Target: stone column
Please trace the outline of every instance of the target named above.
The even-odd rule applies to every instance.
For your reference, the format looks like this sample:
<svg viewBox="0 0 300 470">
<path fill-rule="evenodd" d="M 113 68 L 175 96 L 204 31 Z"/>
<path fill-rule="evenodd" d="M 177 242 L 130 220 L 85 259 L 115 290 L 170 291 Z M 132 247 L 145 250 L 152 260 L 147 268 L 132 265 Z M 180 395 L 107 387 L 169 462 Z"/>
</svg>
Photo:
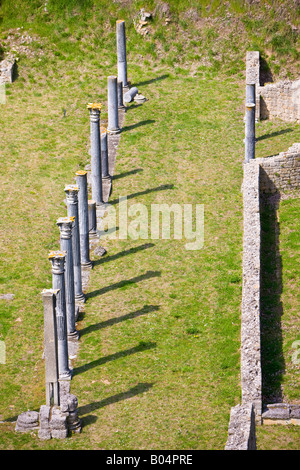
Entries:
<svg viewBox="0 0 300 470">
<path fill-rule="evenodd" d="M 125 103 L 129 103 L 134 99 L 137 94 L 138 96 L 138 91 L 137 87 L 132 87 L 125 93 L 123 99 Z"/>
<path fill-rule="evenodd" d="M 116 134 L 120 132 L 118 112 L 118 104 L 117 81 L 117 76 L 109 76 L 107 80 L 108 94 L 108 126 L 107 128 L 110 134 Z"/>
<path fill-rule="evenodd" d="M 65 188 L 67 203 L 67 209 L 68 217 L 74 217 L 74 220 L 72 232 L 72 244 L 73 254 L 74 276 L 75 301 L 80 302 L 85 302 L 85 297 L 82 291 L 81 261 L 80 246 L 80 242 L 78 208 L 78 195 L 79 189 L 77 185 L 67 185 Z"/>
<path fill-rule="evenodd" d="M 117 89 L 118 105 L 118 109 L 126 109 L 125 104 L 124 106 L 123 91 L 123 82 L 119 81 L 117 81 Z"/>
<path fill-rule="evenodd" d="M 105 179 L 110 179 L 109 171 L 108 150 L 108 146 L 107 131 L 104 127 L 100 127 L 101 143 L 101 153 L 102 173 L 102 178 Z"/>
<path fill-rule="evenodd" d="M 126 45 L 125 20 L 117 20 L 116 24 L 117 46 L 117 56 L 118 78 L 123 84 L 123 87 L 126 88 L 128 87 L 127 74 L 127 68 Z"/>
<path fill-rule="evenodd" d="M 72 243 L 72 231 L 75 220 L 75 217 L 62 217 L 57 220 L 57 224 L 60 230 L 60 250 L 66 252 L 65 269 L 66 314 L 67 322 L 67 332 L 69 340 L 77 340 L 79 337 L 75 324 L 76 319 L 75 308 L 75 299 L 74 276 L 73 250 Z"/>
<path fill-rule="evenodd" d="M 89 200 L 88 203 L 88 209 L 89 229 L 89 235 L 90 239 L 94 239 L 98 238 L 97 231 L 97 222 L 96 209 L 96 205 L 95 201 L 91 200 Z"/>
<path fill-rule="evenodd" d="M 76 173 L 76 181 L 79 189 L 78 200 L 79 226 L 80 239 L 80 243 L 81 265 L 84 267 L 90 268 L 94 265 L 90 259 L 89 246 L 89 231 L 88 208 L 88 190 L 87 175 L 87 171 L 81 170 Z"/>
<path fill-rule="evenodd" d="M 49 253 L 48 257 L 52 264 L 52 288 L 59 291 L 57 295 L 56 312 L 57 341 L 58 345 L 58 362 L 59 380 L 70 380 L 72 375 L 70 368 L 69 370 L 68 351 L 67 332 L 66 313 L 65 290 L 65 278 L 64 280 L 65 269 L 64 269 L 66 253 L 61 251 L 54 251 Z"/>
<path fill-rule="evenodd" d="M 96 204 L 103 204 L 102 174 L 101 163 L 101 151 L 100 128 L 100 120 L 101 104 L 97 103 L 89 103 L 87 107 L 88 107 L 90 114 L 90 121 L 91 143 L 91 179 L 92 197 Z"/>
<path fill-rule="evenodd" d="M 44 314 L 44 346 L 45 368 L 46 399 L 46 405 L 50 407 L 52 404 L 59 406 L 59 388 L 58 353 L 57 329 L 56 324 L 56 298 L 59 292 L 58 290 L 49 289 L 42 291 L 43 306 Z"/>
<path fill-rule="evenodd" d="M 255 84 L 246 85 L 246 102 L 245 125 L 245 161 L 247 162 L 250 160 L 255 158 Z"/>
</svg>

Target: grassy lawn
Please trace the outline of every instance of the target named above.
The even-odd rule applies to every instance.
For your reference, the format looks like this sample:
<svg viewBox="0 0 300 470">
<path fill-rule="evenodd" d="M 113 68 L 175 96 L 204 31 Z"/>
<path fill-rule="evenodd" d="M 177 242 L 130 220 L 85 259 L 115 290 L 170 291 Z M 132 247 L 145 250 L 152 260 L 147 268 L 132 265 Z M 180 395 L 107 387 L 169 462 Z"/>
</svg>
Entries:
<svg viewBox="0 0 300 470">
<path fill-rule="evenodd" d="M 111 199 L 117 209 L 119 196 L 128 196 L 128 207 L 141 203 L 150 212 L 153 203 L 204 205 L 204 246 L 198 251 L 185 250 L 186 239 L 110 239 L 102 241 L 109 253 L 95 262 L 90 281 L 85 311 L 77 326 L 81 334 L 79 354 L 75 362 L 71 390 L 78 398 L 83 427 L 81 434 L 62 441 L 41 441 L 34 435 L 19 435 L 14 432 L 14 419 L 26 409 L 37 410 L 45 401 L 43 349 L 43 319 L 41 291 L 51 285 L 51 268 L 46 254 L 59 246 L 59 231 L 55 223 L 57 218 L 66 214 L 63 186 L 74 181 L 75 171 L 88 163 L 89 118 L 86 103 L 93 101 L 103 102 L 102 122 L 106 120 L 106 77 L 117 70 L 108 50 L 91 51 L 87 54 L 42 57 L 42 67 L 31 58 L 23 59 L 17 81 L 7 89 L 6 105 L 0 105 L 1 146 L 0 207 L 1 233 L 1 293 L 14 293 L 14 301 L 0 300 L 1 317 L 0 338 L 6 344 L 6 364 L 0 364 L 1 387 L 0 410 L 0 449 L 223 449 L 227 438 L 230 408 L 240 402 L 240 315 L 242 272 L 242 174 L 244 125 L 243 118 L 244 81 L 193 70 L 174 68 L 167 64 L 139 64 L 136 51 L 129 63 L 129 77 L 149 100 L 141 106 L 129 105 L 118 151 Z M 257 156 L 263 157 L 284 151 L 300 137 L 299 126 L 278 122 L 260 122 L 257 126 Z M 287 267 L 284 276 L 294 269 L 289 253 L 291 229 L 297 235 L 296 225 L 290 226 L 296 205 L 283 202 L 281 212 L 284 221 L 282 258 Z M 299 429 L 284 429 L 288 448 L 298 448 Z M 259 430 L 260 446 L 280 447 L 276 439 L 269 444 L 269 430 Z M 284 277 L 287 306 L 294 284 L 293 277 Z M 298 338 L 291 332 L 286 343 L 286 355 L 290 354 L 290 342 Z M 292 398 L 294 390 L 287 379 L 286 392 Z M 291 300 L 291 315 L 296 306 Z M 276 428 L 279 443 L 282 435 Z"/>
</svg>

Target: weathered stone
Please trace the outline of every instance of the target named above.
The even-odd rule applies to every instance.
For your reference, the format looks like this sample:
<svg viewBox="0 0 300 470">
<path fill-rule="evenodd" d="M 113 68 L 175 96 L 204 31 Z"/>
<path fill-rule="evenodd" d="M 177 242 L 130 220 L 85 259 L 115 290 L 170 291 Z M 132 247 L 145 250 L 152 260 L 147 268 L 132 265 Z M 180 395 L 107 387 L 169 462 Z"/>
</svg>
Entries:
<svg viewBox="0 0 300 470">
<path fill-rule="evenodd" d="M 128 103 L 131 102 L 138 93 L 138 91 L 137 87 L 132 87 L 125 93 L 123 99 L 124 99 L 124 103 Z"/>
<path fill-rule="evenodd" d="M 123 83 L 123 87 L 126 89 L 128 87 L 127 70 L 127 64 L 126 45 L 126 41 L 125 20 L 116 20 L 117 52 L 117 60 L 118 76 L 118 80 Z"/>
<path fill-rule="evenodd" d="M 40 426 L 39 430 L 38 435 L 41 440 L 46 440 L 51 439 L 51 434 L 49 420 L 50 422 L 50 417 L 51 407 L 46 405 L 42 405 L 40 408 Z"/>
<path fill-rule="evenodd" d="M 15 58 L 11 57 L 5 59 L 0 62 L 0 84 L 7 83 L 11 83 L 13 82 L 13 78 L 15 65 Z"/>
<path fill-rule="evenodd" d="M 15 428 L 15 431 L 20 432 L 30 432 L 36 429 L 38 429 L 39 425 L 39 413 L 35 411 L 27 411 L 22 413 L 18 416 Z"/>
<path fill-rule="evenodd" d="M 9 301 L 14 299 L 14 294 L 8 293 L 6 294 L 2 294 L 0 295 L 0 299 L 6 300 L 10 300 Z"/>
<path fill-rule="evenodd" d="M 121 130 L 119 125 L 118 106 L 118 99 L 117 80 L 117 76 L 109 76 L 107 80 L 107 90 L 108 112 L 108 125 L 107 129 L 110 134 L 118 134 Z"/>
<path fill-rule="evenodd" d="M 67 421 L 68 414 L 63 412 L 58 408 L 60 407 L 53 407 L 50 422 L 50 426 L 51 434 L 52 438 L 56 438 L 61 439 L 66 438 L 68 434 L 68 430 Z"/>
<path fill-rule="evenodd" d="M 253 407 L 251 403 L 243 405 L 238 405 L 232 408 L 231 407 L 231 412 L 229 425 L 228 432 L 228 438 L 225 446 L 225 450 L 256 450 L 255 420 Z"/>
</svg>

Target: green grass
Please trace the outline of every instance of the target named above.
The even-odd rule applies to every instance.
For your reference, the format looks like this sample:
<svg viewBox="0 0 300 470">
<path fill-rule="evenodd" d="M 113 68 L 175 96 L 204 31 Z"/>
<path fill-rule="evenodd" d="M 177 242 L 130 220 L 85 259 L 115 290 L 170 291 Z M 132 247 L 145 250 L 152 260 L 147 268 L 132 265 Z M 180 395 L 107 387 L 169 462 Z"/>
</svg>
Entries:
<svg viewBox="0 0 300 470">
<path fill-rule="evenodd" d="M 45 402 L 43 348 L 43 319 L 41 291 L 51 285 L 51 271 L 47 253 L 60 245 L 56 219 L 65 214 L 63 185 L 74 182 L 75 171 L 89 162 L 89 119 L 86 106 L 89 101 L 103 102 L 102 123 L 106 123 L 106 76 L 116 73 L 113 22 L 99 23 L 99 32 L 95 30 L 88 14 L 75 17 L 67 11 L 62 19 L 57 11 L 57 20 L 30 24 L 45 52 L 40 61 L 20 54 L 18 79 L 8 88 L 6 105 L 1 105 L 0 126 L 2 130 L 0 211 L 2 248 L 1 253 L 1 293 L 15 293 L 14 301 L 1 301 L 0 339 L 5 341 L 7 362 L 0 365 L 1 385 L 1 449 L 223 449 L 227 438 L 230 408 L 240 402 L 240 316 L 242 271 L 242 182 L 244 81 L 220 72 L 217 62 L 213 68 L 188 68 L 171 51 L 161 59 L 156 56 L 151 39 L 145 41 L 128 27 L 129 78 L 149 100 L 141 106 L 129 105 L 119 147 L 113 185 L 112 201 L 118 201 L 119 196 L 128 195 L 128 207 L 142 202 L 150 214 L 151 204 L 204 204 L 205 225 L 203 249 L 196 251 L 185 250 L 185 240 L 131 240 L 112 239 L 103 241 L 108 251 L 104 258 L 97 260 L 91 275 L 85 312 L 77 326 L 81 333 L 79 355 L 75 362 L 71 390 L 78 398 L 83 427 L 82 433 L 67 440 L 42 442 L 34 435 L 21 435 L 14 432 L 14 421 L 17 415 L 28 409 L 38 409 Z M 300 137 L 298 125 L 267 121 L 257 124 L 257 156 L 265 157 L 285 150 Z M 289 440 L 288 447 L 297 448 L 298 430 L 283 430 Z M 2 25 L 3 36 L 8 27 L 16 27 L 20 19 L 7 16 Z M 269 445 L 267 431 L 260 431 L 260 447 Z M 24 10 L 24 25 L 29 26 L 30 11 Z M 287 340 L 287 355 L 295 335 L 291 333 Z M 288 254 L 293 239 L 289 239 L 287 228 L 286 249 Z M 292 396 L 291 384 L 287 375 L 286 391 Z M 70 44 L 69 37 L 77 37 L 77 42 Z M 174 24 L 168 33 L 175 36 Z M 97 7 L 90 15 L 99 15 Z M 101 36 L 102 26 L 106 44 Z"/>
</svg>

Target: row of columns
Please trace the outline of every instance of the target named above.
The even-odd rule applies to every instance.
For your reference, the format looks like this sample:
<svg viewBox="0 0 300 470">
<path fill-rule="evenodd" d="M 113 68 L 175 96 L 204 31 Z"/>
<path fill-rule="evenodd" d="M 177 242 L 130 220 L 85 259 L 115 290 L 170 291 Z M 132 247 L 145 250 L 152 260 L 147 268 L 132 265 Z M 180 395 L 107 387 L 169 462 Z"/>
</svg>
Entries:
<svg viewBox="0 0 300 470">
<path fill-rule="evenodd" d="M 66 196 L 67 216 L 58 218 L 56 223 L 60 231 L 60 249 L 49 253 L 48 257 L 51 263 L 52 271 L 52 289 L 47 289 L 42 292 L 44 314 L 46 397 L 46 406 L 60 405 L 59 381 L 71 380 L 72 372 L 69 364 L 68 341 L 78 340 L 79 336 L 76 326 L 76 314 L 78 303 L 85 302 L 85 296 L 82 289 L 82 267 L 91 268 L 93 264 L 89 256 L 90 239 L 97 238 L 97 222 L 96 209 L 97 205 L 103 204 L 103 194 L 102 179 L 110 179 L 108 159 L 108 134 L 115 134 L 121 131 L 119 124 L 118 111 L 124 108 L 123 90 L 128 90 L 126 50 L 125 23 L 122 19 L 116 24 L 117 40 L 118 76 L 109 76 L 107 80 L 108 114 L 108 124 L 107 129 L 100 125 L 101 103 L 89 103 L 91 150 L 91 200 L 88 199 L 88 190 L 87 171 L 81 170 L 76 172 L 76 184 L 67 185 L 64 189 Z"/>
</svg>

